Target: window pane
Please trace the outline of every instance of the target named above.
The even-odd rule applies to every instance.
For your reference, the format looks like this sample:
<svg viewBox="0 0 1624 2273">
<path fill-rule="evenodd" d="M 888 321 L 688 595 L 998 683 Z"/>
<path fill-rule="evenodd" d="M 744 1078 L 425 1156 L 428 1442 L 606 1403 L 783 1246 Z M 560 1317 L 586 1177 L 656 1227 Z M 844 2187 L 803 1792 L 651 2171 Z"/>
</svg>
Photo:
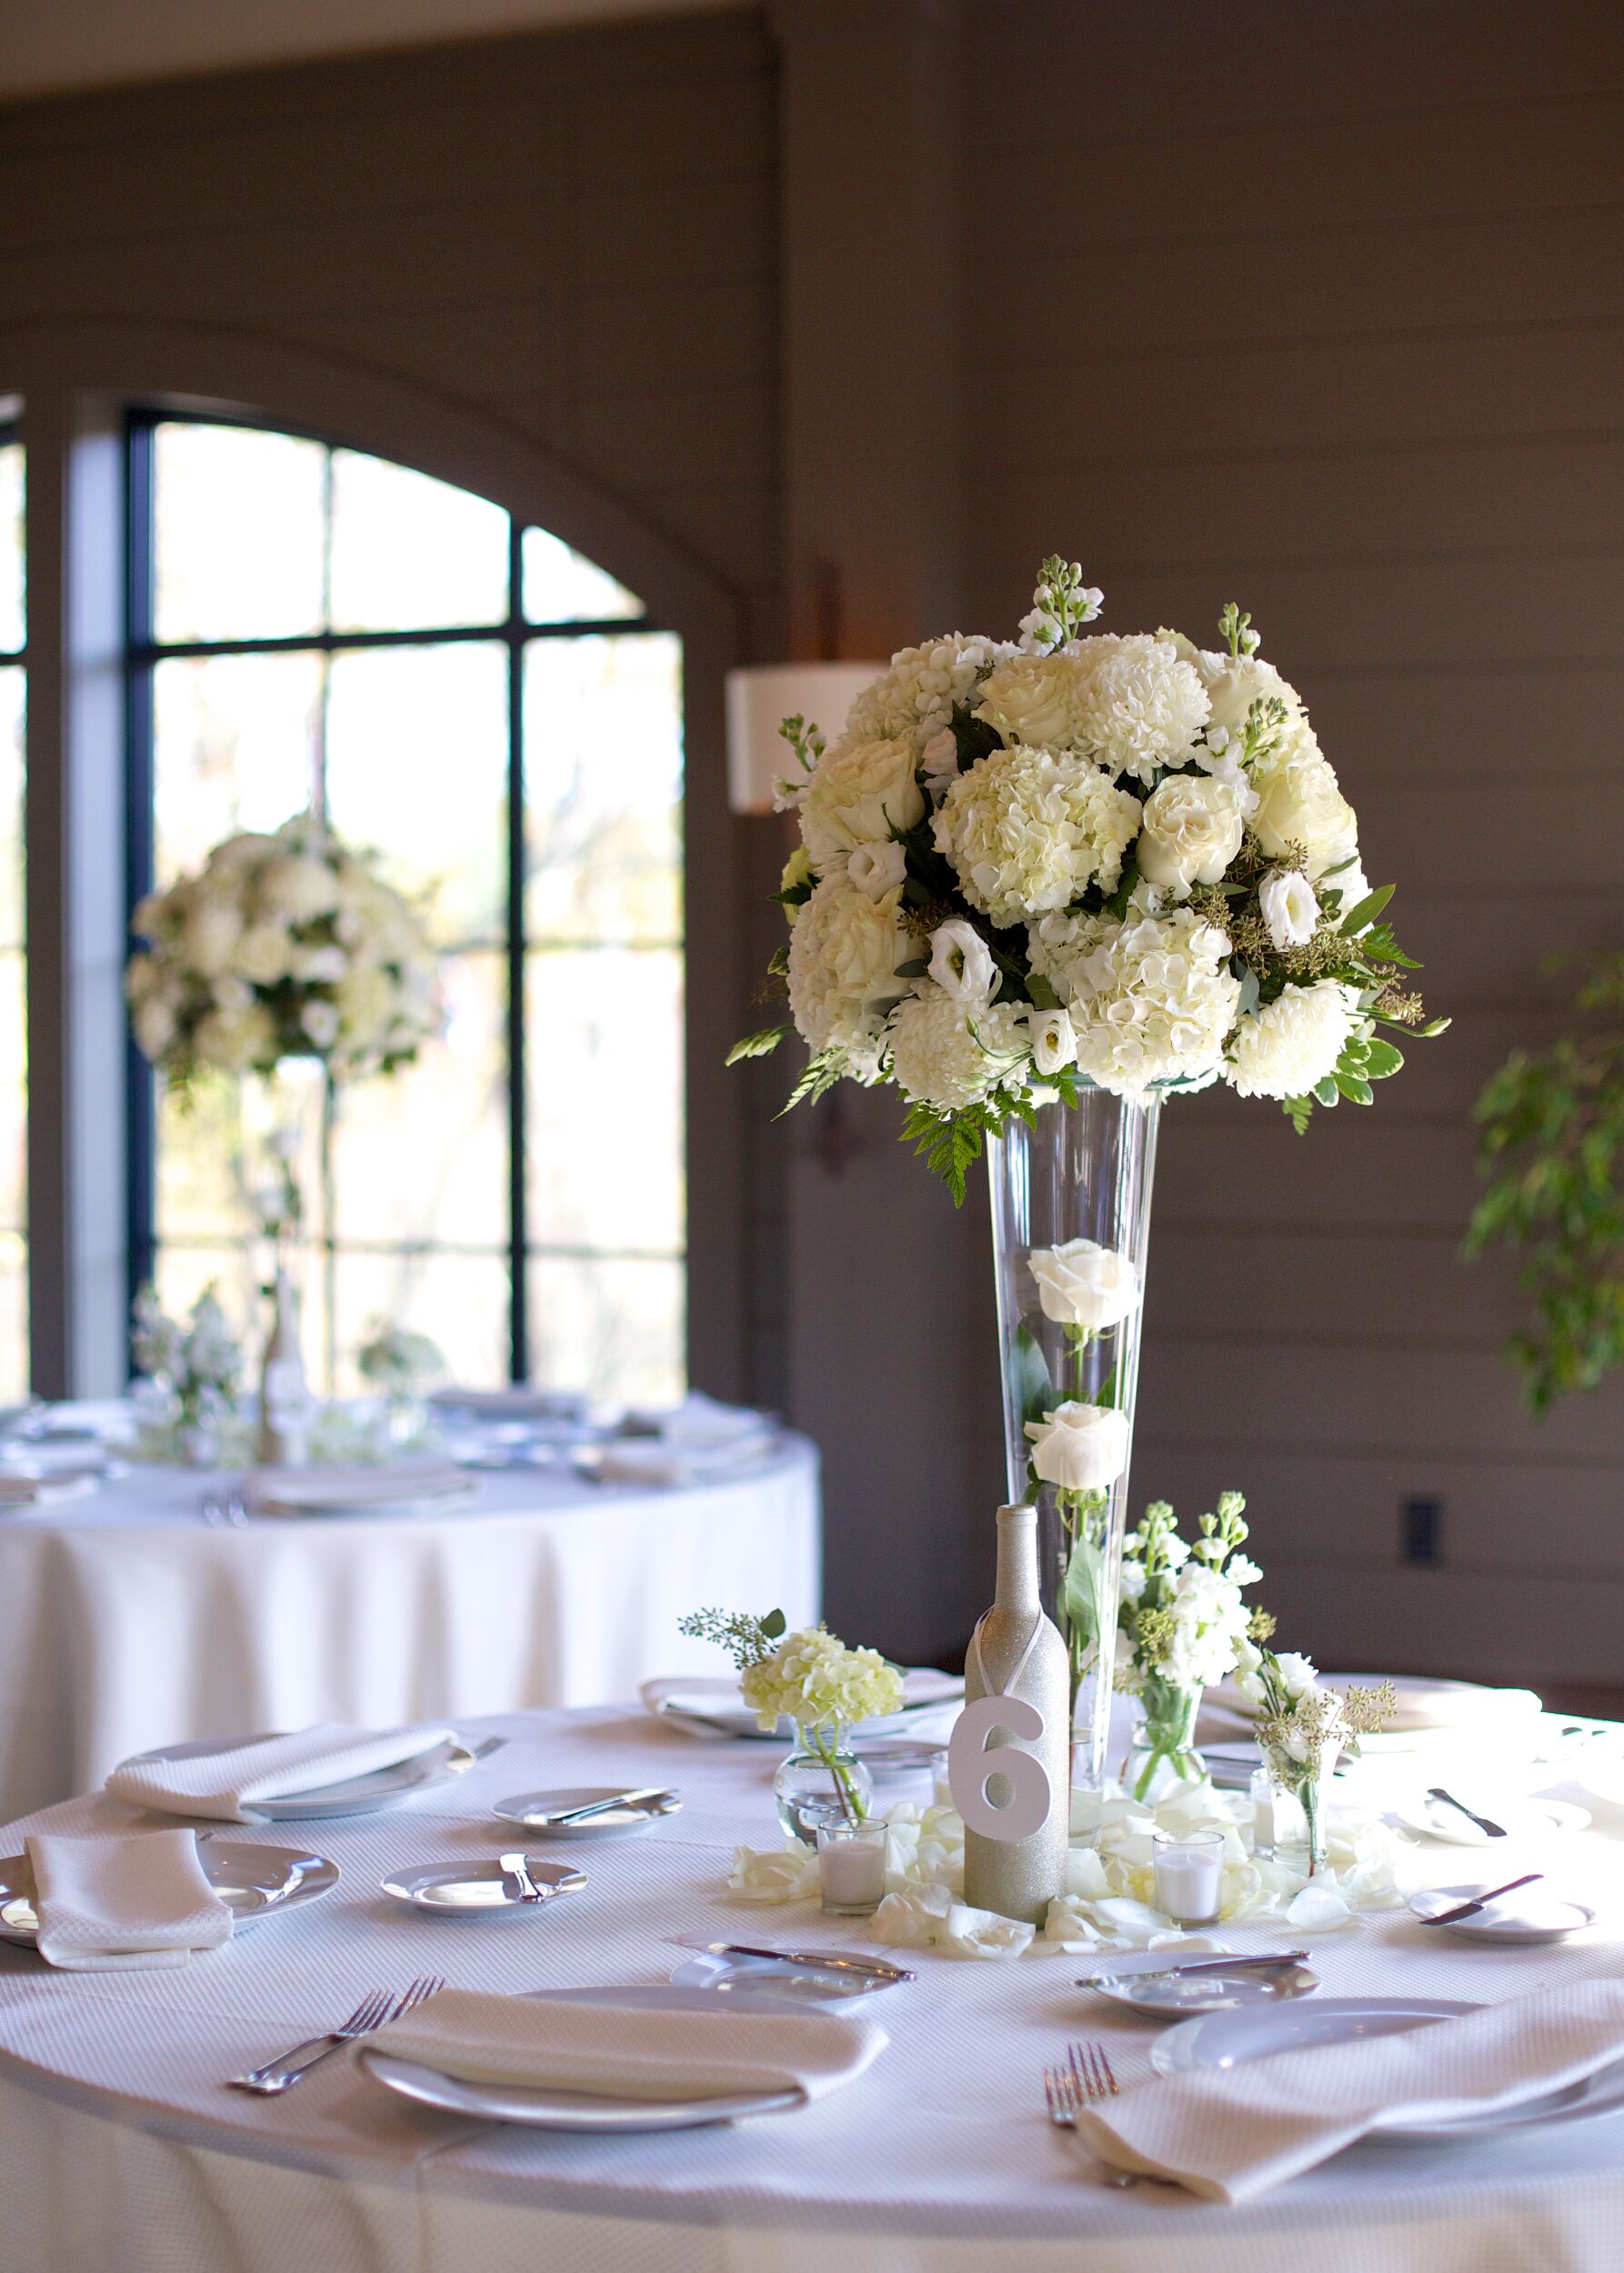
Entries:
<svg viewBox="0 0 1624 2273">
<path fill-rule="evenodd" d="M 683 777 L 680 642 L 667 634 L 536 641 L 526 649 L 525 693 L 526 823 L 529 868 L 526 919 L 531 939 L 677 940 L 681 935 L 681 800 Z"/>
<path fill-rule="evenodd" d="M 506 967 L 503 956 L 488 953 L 446 958 L 441 976 L 446 1019 L 444 1034 L 425 1047 L 416 1064 L 392 1076 L 358 1082 L 345 1092 L 338 1108 L 334 1142 L 336 1234 L 345 1242 L 441 1242 L 500 1247 L 508 1235 L 506 1052 Z"/>
<path fill-rule="evenodd" d="M 21 445 L 14 441 L 0 444 L 0 650 L 15 651 L 22 647 L 25 635 L 25 616 L 24 517 L 25 453 Z"/>
<path fill-rule="evenodd" d="M 325 449 L 322 445 L 284 435 L 188 423 L 159 425 L 155 430 L 155 627 L 160 642 L 287 636 L 322 628 Z"/>
<path fill-rule="evenodd" d="M 506 649 L 484 643 L 419 648 L 361 650 L 336 655 L 331 665 L 327 737 L 327 811 L 335 830 L 354 846 L 377 849 L 389 880 L 413 898 L 427 896 L 432 935 L 442 943 L 493 942 L 504 936 L 506 902 Z"/>
<path fill-rule="evenodd" d="M 478 496 L 387 461 L 346 450 L 333 453 L 333 515 L 331 567 L 331 621 L 340 630 L 418 629 L 501 622 L 507 615 L 509 517 L 501 508 Z"/>
<path fill-rule="evenodd" d="M 0 1235 L 0 1398 L 12 1403 L 27 1397 L 29 1386 L 27 1252 L 25 1241 L 15 1234 Z"/>
<path fill-rule="evenodd" d="M 22 843 L 25 768 L 25 673 L 20 666 L 0 668 L 0 949 L 23 945 L 22 888 L 24 870 Z"/>
<path fill-rule="evenodd" d="M 222 1076 L 206 1076 L 196 1080 L 187 1101 L 182 1104 L 159 1082 L 155 1097 L 157 1164 L 155 1225 L 158 1237 L 232 1245 L 246 1239 L 250 1218 L 241 1182 L 242 1131 L 238 1085 Z"/>
<path fill-rule="evenodd" d="M 644 603 L 606 573 L 545 530 L 531 527 L 522 532 L 521 546 L 525 618 L 533 623 L 562 623 L 641 617 L 647 613 Z"/>
<path fill-rule="evenodd" d="M 248 1247 L 165 1245 L 159 1251 L 154 1273 L 159 1301 L 167 1316 L 185 1319 L 206 1287 L 214 1287 L 232 1333 L 245 1342 L 245 1385 L 251 1389 L 258 1386 L 256 1365 L 266 1310 L 258 1273 Z M 305 1337 L 306 1358 L 314 1374 L 317 1345 L 307 1329 Z"/>
<path fill-rule="evenodd" d="M 373 1254 L 341 1251 L 336 1257 L 337 1386 L 341 1394 L 355 1394 L 363 1387 L 354 1366 L 355 1354 L 375 1319 L 385 1318 L 430 1336 L 446 1358 L 451 1377 L 468 1386 L 496 1387 L 508 1379 L 509 1285 L 506 1255 Z M 306 1335 L 307 1348 L 317 1347 L 313 1335 Z"/>
<path fill-rule="evenodd" d="M 526 1031 L 529 1237 L 536 1246 L 680 1251 L 685 1235 L 682 1123 L 682 958 L 675 950 L 603 949 L 533 952 L 528 959 Z"/>
<path fill-rule="evenodd" d="M 586 1391 L 604 1399 L 647 1404 L 675 1403 L 684 1387 L 685 1274 L 681 1263 L 620 1259 L 576 1259 L 545 1257 L 533 1258 L 527 1272 L 528 1317 L 533 1377 L 543 1387 Z"/>
<path fill-rule="evenodd" d="M 27 1108 L 25 958 L 18 951 L 0 953 L 0 1232 L 23 1234 L 26 1226 L 26 1143 Z M 5 1325 L 0 1318 L 0 1372 L 5 1364 Z"/>
<path fill-rule="evenodd" d="M 308 806 L 320 716 L 322 658 L 315 654 L 173 659 L 155 667 L 155 870 L 160 886 L 197 866 L 222 839 L 242 829 L 273 829 Z"/>
</svg>

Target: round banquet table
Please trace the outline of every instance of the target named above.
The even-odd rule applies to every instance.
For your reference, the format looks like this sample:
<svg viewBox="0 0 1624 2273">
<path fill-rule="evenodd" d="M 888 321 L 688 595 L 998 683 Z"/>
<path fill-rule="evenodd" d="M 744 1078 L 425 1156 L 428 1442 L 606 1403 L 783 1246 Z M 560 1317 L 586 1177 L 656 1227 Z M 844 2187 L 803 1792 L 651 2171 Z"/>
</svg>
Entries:
<svg viewBox="0 0 1624 2273">
<path fill-rule="evenodd" d="M 337 1719 L 380 1726 L 542 1706 L 583 1705 L 634 1694 L 647 1678 L 719 1670 L 715 1647 L 678 1635 L 677 1617 L 701 1605 L 782 1607 L 792 1625 L 814 1622 L 819 1610 L 820 1510 L 817 1455 L 806 1439 L 787 1436 L 772 1457 L 726 1480 L 657 1491 L 529 1468 L 478 1473 L 472 1497 L 441 1512 L 256 1518 L 242 1528 L 210 1527 L 198 1512 L 210 1477 L 196 1471 L 134 1465 L 85 1497 L 0 1516 L 0 1820 L 97 1785 L 121 1758 L 164 1743 Z"/>
<path fill-rule="evenodd" d="M 770 1842 L 772 1747 L 694 1741 L 627 1707 L 494 1720 L 509 1744 L 461 1778 L 385 1816 L 303 1826 L 344 1871 L 335 1891 L 307 1909 L 270 1918 L 181 1971 L 52 1974 L 31 1951 L 0 1948 L 0 2273 L 1614 2273 L 1624 2259 L 1624 2116 L 1464 2148 L 1366 2144 L 1248 2207 L 1227 2209 L 1159 2186 L 1112 2190 L 1041 2112 L 1040 2071 L 1072 2037 L 1102 2037 L 1125 2088 L 1147 2078 L 1153 2028 L 1073 1988 L 1078 1964 L 1061 1954 L 981 1963 L 918 1955 L 918 1979 L 874 2000 L 891 2044 L 859 2080 L 797 2113 L 665 2136 L 590 2138 L 462 2120 L 401 2101 L 341 2052 L 282 2100 L 231 2093 L 221 2080 L 341 2018 L 366 1990 L 433 1969 L 458 1986 L 500 1990 L 666 1980 L 678 1954 L 669 1937 L 862 1942 L 862 1922 L 825 1919 L 811 1904 L 746 1908 L 722 1890 L 736 1841 Z M 389 1869 L 496 1851 L 496 1798 L 548 1784 L 677 1783 L 684 1810 L 640 1837 L 546 1848 L 586 1869 L 588 1887 L 521 1918 L 430 1920 L 376 1892 Z M 1619 1968 L 1616 1939 L 1531 1951 L 1439 1941 L 1402 1913 L 1315 1942 L 1325 1991 L 1494 1999 Z M 147 1821 L 100 1795 L 48 1811 L 53 1827 L 83 1832 Z M 1623 1894 L 1624 1807 L 1606 1834 L 1582 1835 L 1585 1869 Z M 1268 1928 L 1228 1928 L 1234 1944 L 1261 1948 Z M 286 1839 L 288 1826 L 225 1835 Z"/>
</svg>

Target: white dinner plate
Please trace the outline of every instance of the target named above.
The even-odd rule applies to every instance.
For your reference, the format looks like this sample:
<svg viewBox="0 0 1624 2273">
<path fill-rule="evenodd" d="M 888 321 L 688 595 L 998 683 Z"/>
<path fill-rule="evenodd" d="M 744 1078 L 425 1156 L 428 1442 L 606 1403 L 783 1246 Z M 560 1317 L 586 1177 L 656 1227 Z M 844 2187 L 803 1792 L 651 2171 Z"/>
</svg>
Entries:
<svg viewBox="0 0 1624 2273">
<path fill-rule="evenodd" d="M 1587 1828 L 1592 1817 L 1586 1809 L 1564 1801 L 1508 1797 L 1503 1799 L 1474 1792 L 1469 1787 L 1459 1795 L 1474 1811 L 1499 1825 L 1508 1839 L 1537 1839 Z M 1401 1827 L 1416 1835 L 1447 1846 L 1501 1848 L 1501 1839 L 1484 1832 L 1454 1808 L 1422 1797 L 1412 1797 L 1395 1806 L 1394 1814 Z"/>
<path fill-rule="evenodd" d="M 233 1914 L 235 1928 L 253 1924 L 274 1912 L 306 1904 L 328 1891 L 339 1880 L 339 1867 L 327 1858 L 298 1848 L 211 1838 L 199 1844 L 199 1861 L 209 1884 Z M 25 1855 L 0 1858 L 0 1938 L 29 1947 L 36 1941 L 37 1920 L 33 1906 L 35 1885 L 31 1863 Z"/>
<path fill-rule="evenodd" d="M 469 1477 L 446 1461 L 434 1460 L 375 1468 L 263 1471 L 250 1482 L 248 1496 L 250 1513 L 264 1517 L 390 1516 L 418 1509 L 436 1510 L 472 1497 L 477 1487 Z"/>
<path fill-rule="evenodd" d="M 523 1384 L 496 1389 L 447 1387 L 433 1392 L 428 1402 L 439 1412 L 466 1416 L 481 1422 L 504 1423 L 563 1421 L 579 1424 L 586 1417 L 586 1400 L 577 1394 L 537 1389 Z"/>
<path fill-rule="evenodd" d="M 587 1883 L 585 1874 L 566 1864 L 540 1864 L 526 1858 L 526 1867 L 533 1883 L 545 1890 L 541 1901 L 519 1898 L 508 1891 L 500 1864 L 488 1857 L 397 1872 L 381 1883 L 383 1893 L 436 1916 L 483 1919 L 535 1917 L 559 1896 L 583 1889 Z"/>
<path fill-rule="evenodd" d="M 1078 1986 L 1136 2010 L 1179 2021 L 1200 2013 L 1280 2004 L 1313 1993 L 1320 1978 L 1306 1964 L 1248 1970 L 1238 1958 L 1233 1971 L 1180 1975 L 1106 1971 L 1078 1982 Z"/>
<path fill-rule="evenodd" d="M 1471 1916 L 1437 1927 L 1434 1930 L 1466 1939 L 1509 1946 L 1540 1946 L 1563 1940 L 1594 1925 L 1597 1913 L 1590 1908 L 1563 1897 L 1541 1883 L 1520 1888 Z M 1481 1879 L 1474 1884 L 1429 1888 L 1411 1898 L 1409 1906 L 1415 1915 L 1426 1921 L 1429 1907 L 1469 1901 L 1504 1880 Z"/>
<path fill-rule="evenodd" d="M 379 2083 L 406 2098 L 462 2117 L 500 2120 L 551 2130 L 621 2133 L 692 2128 L 755 2115 L 791 2111 L 808 2104 L 801 2089 L 744 2093 L 697 2100 L 667 2101 L 617 2098 L 562 2089 L 469 2083 L 363 2045 L 359 2057 L 364 2067 Z M 663 1985 L 647 1987 L 577 1988 L 537 1993 L 539 2001 L 551 2000 L 637 2010 L 716 2011 L 714 1995 L 709 1989 Z M 752 2012 L 775 2010 L 787 2014 L 806 2009 L 786 1999 L 775 2004 L 764 1997 L 752 2001 Z"/>
<path fill-rule="evenodd" d="M 255 1820 L 282 1822 L 370 1814 L 393 1806 L 466 1772 L 475 1762 L 475 1754 L 453 1738 L 407 1760 L 311 1790 L 249 1802 Z M 130 1765 L 204 1757 L 237 1748 L 256 1739 L 239 1736 L 226 1740 L 212 1739 L 174 1745 L 136 1756 Z"/>
<path fill-rule="evenodd" d="M 704 1737 L 750 1737 L 782 1742 L 781 1730 L 761 1731 L 755 1715 L 743 1706 L 737 1677 L 655 1679 L 644 1683 L 639 1693 L 648 1712 L 687 1733 Z M 907 1734 L 933 1710 L 946 1711 L 962 1702 L 963 1680 L 931 1668 L 914 1668 L 904 1674 L 904 1711 L 859 1724 L 864 1737 Z"/>
<path fill-rule="evenodd" d="M 1375 1739 L 1378 1745 L 1423 1733 L 1529 1730 L 1543 1710 L 1540 1698 L 1532 1691 L 1420 1676 L 1390 1676 L 1354 1671 L 1320 1674 L 1322 1686 L 1341 1694 L 1350 1687 L 1371 1688 L 1390 1685 L 1397 1695 L 1397 1707 Z M 1261 1707 L 1242 1693 L 1231 1677 L 1207 1691 L 1206 1703 L 1247 1722 L 1259 1717 Z M 1361 1739 L 1361 1749 L 1368 1749 L 1368 1740 Z"/>
<path fill-rule="evenodd" d="M 1152 2066 L 1162 2075 L 1239 2066 L 1280 2051 L 1400 2033 L 1481 2009 L 1479 2005 L 1448 1999 L 1313 1999 L 1283 2007 L 1218 2013 L 1187 2020 L 1163 2033 L 1151 2048 Z M 1592 2118 L 1624 2109 L 1624 2064 L 1618 2064 L 1579 2084 L 1539 2096 L 1518 2107 L 1439 2122 L 1382 2125 L 1368 2135 L 1388 2141 L 1423 2144 L 1471 2140 L 1552 2123 Z"/>
<path fill-rule="evenodd" d="M 562 1787 L 511 1796 L 495 1803 L 493 1813 L 501 1818 L 520 1824 L 536 1837 L 575 1840 L 578 1836 L 599 1837 L 641 1832 L 663 1817 L 681 1811 L 681 1799 L 676 1793 L 666 1794 L 655 1800 L 611 1809 L 573 1823 L 555 1823 L 551 1817 L 563 1811 L 612 1797 L 626 1787 L 613 1785 L 595 1787 Z"/>
<path fill-rule="evenodd" d="M 859 1973 L 833 1967 L 821 1968 L 810 1959 L 747 1956 L 741 1953 L 698 1952 L 678 1963 L 671 1975 L 672 1983 L 759 2006 L 764 1998 L 815 2003 L 836 2003 L 889 1991 L 911 1977 L 899 1968 L 893 1976 Z"/>
</svg>

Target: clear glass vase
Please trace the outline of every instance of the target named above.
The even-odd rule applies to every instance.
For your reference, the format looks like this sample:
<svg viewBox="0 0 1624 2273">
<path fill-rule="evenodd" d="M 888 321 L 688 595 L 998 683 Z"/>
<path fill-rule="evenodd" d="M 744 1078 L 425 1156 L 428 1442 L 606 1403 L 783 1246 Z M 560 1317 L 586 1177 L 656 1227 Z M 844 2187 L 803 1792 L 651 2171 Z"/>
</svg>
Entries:
<svg viewBox="0 0 1624 2273">
<path fill-rule="evenodd" d="M 795 1744 L 776 1770 L 772 1789 L 785 1832 L 807 1848 L 817 1848 L 818 1825 L 837 1819 L 860 1823 L 870 1814 L 874 1787 L 868 1770 L 851 1750 L 847 1732 L 839 1723 L 818 1727 L 797 1726 Z"/>
<path fill-rule="evenodd" d="M 1309 1878 L 1325 1870 L 1328 1857 L 1328 1820 L 1333 1762 L 1323 1762 L 1318 1773 L 1306 1773 L 1299 1764 L 1265 1754 L 1273 1787 L 1273 1859 Z"/>
<path fill-rule="evenodd" d="M 1068 1400 L 1115 1407 L 1127 1420 L 1129 1447 L 1138 1380 L 1141 1307 L 1098 1330 L 1049 1317 L 1029 1263 L 1032 1253 L 1085 1238 L 1128 1258 L 1143 1290 L 1159 1102 L 1135 1103 L 1088 1087 L 1075 1107 L 1058 1103 L 1038 1108 L 1034 1127 L 1012 1118 L 988 1148 L 1008 1482 L 1011 1500 L 1037 1500 L 1043 1603 L 1067 1639 L 1071 1666 L 1074 1784 L 1099 1790 L 1106 1786 L 1122 1549 L 1128 1504 L 1128 1468 L 1099 1490 L 1062 1494 L 1032 1476 L 1027 1424 Z"/>
<path fill-rule="evenodd" d="M 1175 1787 L 1209 1781 L 1208 1767 L 1195 1747 L 1195 1727 L 1203 1693 L 1201 1687 L 1183 1687 L 1162 1682 L 1147 1682 L 1140 1697 L 1143 1717 L 1136 1724 L 1132 1743 L 1120 1774 L 1124 1791 L 1138 1801 L 1152 1807 Z"/>
</svg>

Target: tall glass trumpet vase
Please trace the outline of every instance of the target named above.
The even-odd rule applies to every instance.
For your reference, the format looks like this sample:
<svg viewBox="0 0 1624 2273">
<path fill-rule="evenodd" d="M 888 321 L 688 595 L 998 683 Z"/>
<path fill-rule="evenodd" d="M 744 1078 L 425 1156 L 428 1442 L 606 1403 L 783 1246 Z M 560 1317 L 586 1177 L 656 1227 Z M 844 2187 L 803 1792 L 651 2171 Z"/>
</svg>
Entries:
<svg viewBox="0 0 1624 2273">
<path fill-rule="evenodd" d="M 1089 1087 L 1073 1107 L 1058 1103 L 1038 1108 L 1035 1127 L 1011 1118 L 988 1150 L 1009 1497 L 1012 1502 L 1038 1500 L 1042 1603 L 1066 1638 L 1070 1667 L 1074 1785 L 1100 1791 L 1106 1787 L 1131 1441 L 1159 1101 L 1136 1104 Z"/>
</svg>

